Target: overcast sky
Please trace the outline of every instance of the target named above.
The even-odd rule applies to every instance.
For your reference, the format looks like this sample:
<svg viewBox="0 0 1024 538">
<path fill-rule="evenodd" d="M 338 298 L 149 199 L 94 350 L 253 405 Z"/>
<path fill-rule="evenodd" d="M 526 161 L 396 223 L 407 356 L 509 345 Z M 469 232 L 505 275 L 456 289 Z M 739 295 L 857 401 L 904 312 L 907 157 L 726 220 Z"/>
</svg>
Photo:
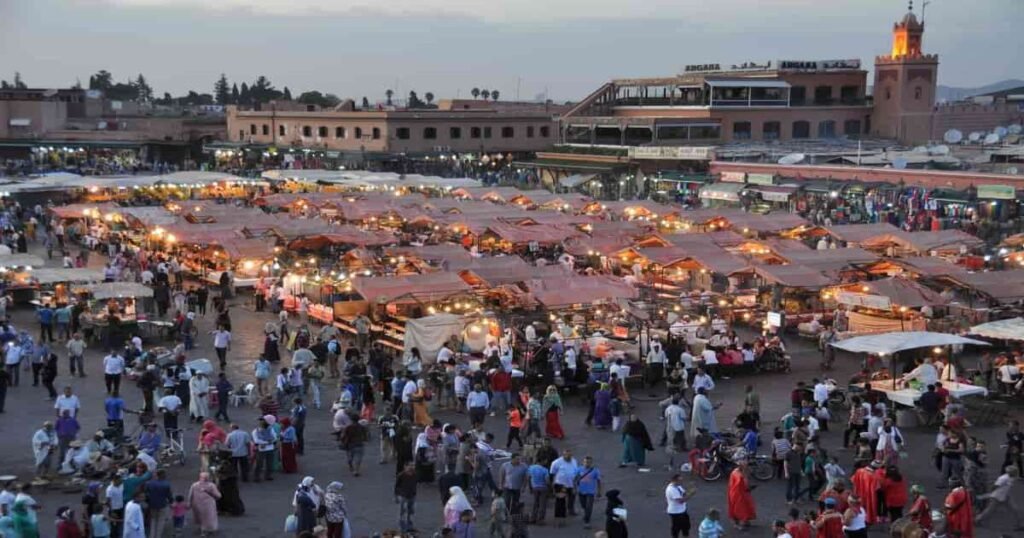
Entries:
<svg viewBox="0 0 1024 538">
<path fill-rule="evenodd" d="M 294 95 L 312 88 L 346 97 L 380 99 L 389 87 L 402 97 L 411 89 L 441 97 L 467 96 L 473 86 L 500 90 L 503 98 L 531 99 L 544 92 L 557 101 L 581 99 L 611 77 L 662 76 L 680 72 L 685 64 L 859 58 L 870 71 L 874 56 L 888 52 L 892 23 L 907 11 L 903 0 L 0 0 L 0 78 L 11 80 L 15 71 L 32 87 L 68 86 L 106 68 L 120 81 L 143 73 L 157 92 L 178 95 L 192 89 L 209 93 L 221 71 L 238 83 L 265 74 L 278 88 L 288 85 Z M 1024 78 L 1024 0 L 933 0 L 926 10 L 925 52 L 940 54 L 939 84 L 975 87 L 1008 78 Z M 914 4 L 920 17 L 920 0 Z"/>
</svg>

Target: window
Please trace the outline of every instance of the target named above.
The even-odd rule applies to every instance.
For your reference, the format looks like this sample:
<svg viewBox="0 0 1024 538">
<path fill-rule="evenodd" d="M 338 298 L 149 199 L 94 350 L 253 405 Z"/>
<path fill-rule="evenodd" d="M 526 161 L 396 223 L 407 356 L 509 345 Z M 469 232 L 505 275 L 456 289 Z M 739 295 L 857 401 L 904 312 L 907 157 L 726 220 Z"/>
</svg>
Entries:
<svg viewBox="0 0 1024 538">
<path fill-rule="evenodd" d="M 550 136 L 550 130 L 549 126 L 544 126 L 540 127 L 540 136 L 544 138 L 546 138 Z"/>
<path fill-rule="evenodd" d="M 278 132 L 279 136 L 285 136 L 286 134 L 286 128 L 284 125 L 280 125 L 278 129 Z"/>
<path fill-rule="evenodd" d="M 361 127 L 356 127 L 354 131 L 354 135 L 356 139 L 362 139 L 363 137 L 363 132 Z"/>
<path fill-rule="evenodd" d="M 501 128 L 501 138 L 514 138 L 514 128 L 510 126 L 506 126 Z"/>
<path fill-rule="evenodd" d="M 914 88 L 914 96 L 915 100 L 919 100 L 922 98 L 923 92 L 923 88 L 919 86 Z"/>
<path fill-rule="evenodd" d="M 479 127 L 472 127 L 470 133 L 471 138 L 477 139 L 481 138 L 481 128 Z"/>
<path fill-rule="evenodd" d="M 308 126 L 303 126 L 302 129 L 302 136 L 307 137 L 313 136 L 312 135 L 312 127 Z"/>
<path fill-rule="evenodd" d="M 269 125 L 265 124 L 263 124 L 261 128 L 262 135 L 266 136 L 270 134 L 270 130 Z"/>
<path fill-rule="evenodd" d="M 437 129 L 433 127 L 426 127 L 423 131 L 423 139 L 437 139 Z"/>
<path fill-rule="evenodd" d="M 449 132 L 449 138 L 454 139 L 460 139 L 461 137 L 461 128 L 459 127 L 450 127 Z"/>
<path fill-rule="evenodd" d="M 240 129 L 239 132 L 239 138 L 240 140 L 245 138 L 245 131 L 244 129 Z"/>
<path fill-rule="evenodd" d="M 860 136 L 861 128 L 861 122 L 858 120 L 846 120 L 844 123 L 844 134 L 849 137 L 856 138 Z"/>
<path fill-rule="evenodd" d="M 488 139 L 492 137 L 492 128 L 489 126 L 485 127 L 484 128 L 484 138 Z"/>
<path fill-rule="evenodd" d="M 805 139 L 810 137 L 810 125 L 808 121 L 801 121 L 803 120 L 793 122 L 792 127 L 792 139 Z"/>
<path fill-rule="evenodd" d="M 401 127 L 396 129 L 396 138 L 403 140 L 408 140 L 410 137 L 410 132 L 409 128 Z"/>
<path fill-rule="evenodd" d="M 781 123 L 778 121 L 767 121 L 763 123 L 762 132 L 762 138 L 765 140 L 778 140 L 781 135 Z"/>
<path fill-rule="evenodd" d="M 802 86 L 795 86 L 790 88 L 790 103 L 795 106 L 804 105 L 806 101 L 806 88 Z"/>
<path fill-rule="evenodd" d="M 346 135 L 346 131 L 344 127 L 336 127 L 335 129 L 335 133 L 334 137 L 337 139 L 344 139 Z"/>
<path fill-rule="evenodd" d="M 840 98 L 842 103 L 847 104 L 855 104 L 859 99 L 859 86 L 841 86 Z"/>
<path fill-rule="evenodd" d="M 372 130 L 372 139 L 376 140 L 381 138 L 381 132 L 379 128 L 375 127 Z"/>
<path fill-rule="evenodd" d="M 836 135 L 836 125 L 835 121 L 831 120 L 825 120 L 818 123 L 817 138 L 834 138 Z"/>
<path fill-rule="evenodd" d="M 739 140 L 749 140 L 752 135 L 752 128 L 751 123 L 747 121 L 733 123 L 733 138 Z"/>
<path fill-rule="evenodd" d="M 533 138 L 534 136 L 534 132 L 535 130 L 533 126 L 527 126 L 526 130 L 526 134 L 527 138 Z"/>
<path fill-rule="evenodd" d="M 318 136 L 321 137 L 327 137 L 328 135 L 328 128 L 324 126 L 320 126 L 318 129 Z"/>
<path fill-rule="evenodd" d="M 706 139 L 704 140 L 719 139 L 721 136 L 721 127 L 718 125 L 696 125 L 689 127 L 689 135 L 690 139 Z"/>
<path fill-rule="evenodd" d="M 816 105 L 828 105 L 833 103 L 832 95 L 832 86 L 817 86 L 815 89 L 814 101 Z"/>
<path fill-rule="evenodd" d="M 254 135 L 257 134 L 257 128 L 256 124 L 251 124 L 250 127 L 250 134 Z"/>
</svg>

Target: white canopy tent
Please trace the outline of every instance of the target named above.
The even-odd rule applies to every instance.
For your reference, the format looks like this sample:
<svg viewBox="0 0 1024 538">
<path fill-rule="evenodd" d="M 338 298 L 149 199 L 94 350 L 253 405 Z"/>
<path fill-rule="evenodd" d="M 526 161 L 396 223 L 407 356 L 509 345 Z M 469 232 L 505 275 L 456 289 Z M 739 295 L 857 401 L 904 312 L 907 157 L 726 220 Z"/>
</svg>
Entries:
<svg viewBox="0 0 1024 538">
<path fill-rule="evenodd" d="M 96 300 L 101 300 L 115 298 L 126 298 L 130 297 L 139 298 L 153 297 L 153 289 L 147 286 L 141 284 L 130 282 L 106 282 L 88 286 L 86 287 Z"/>
<path fill-rule="evenodd" d="M 104 271 L 100 269 L 84 268 L 40 268 L 32 271 L 31 276 L 33 280 L 40 284 L 53 284 L 65 282 L 71 283 L 96 282 L 100 282 L 104 280 Z"/>
<path fill-rule="evenodd" d="M 884 355 L 889 355 L 901 351 L 931 347 L 968 344 L 988 346 L 988 342 L 966 338 L 951 334 L 922 331 L 914 331 L 910 332 L 894 332 L 861 336 L 829 344 L 836 348 L 856 353 L 870 353 Z"/>
<path fill-rule="evenodd" d="M 1011 340 L 1024 341 L 1024 318 L 1020 317 L 990 322 L 974 326 L 967 332 L 969 334 L 987 338 L 1006 340 Z"/>
</svg>

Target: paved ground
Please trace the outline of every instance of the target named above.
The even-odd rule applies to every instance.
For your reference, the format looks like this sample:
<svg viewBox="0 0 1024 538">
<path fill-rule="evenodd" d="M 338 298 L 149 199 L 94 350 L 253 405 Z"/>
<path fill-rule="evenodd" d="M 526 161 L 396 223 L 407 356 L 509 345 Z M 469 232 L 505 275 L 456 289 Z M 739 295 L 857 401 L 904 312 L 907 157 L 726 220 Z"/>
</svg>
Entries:
<svg viewBox="0 0 1024 538">
<path fill-rule="evenodd" d="M 221 517 L 223 534 L 259 537 L 282 536 L 283 522 L 290 509 L 291 492 L 303 475 L 313 475 L 322 485 L 334 480 L 345 482 L 354 536 L 368 536 L 383 529 L 397 528 L 397 507 L 392 500 L 393 465 L 376 465 L 376 444 L 367 450 L 368 470 L 359 478 L 349 475 L 344 462 L 344 453 L 337 450 L 330 433 L 330 412 L 312 410 L 308 422 L 306 455 L 300 459 L 299 475 L 277 475 L 273 483 L 243 484 L 241 494 L 248 512 L 244 517 Z M 629 511 L 629 528 L 634 537 L 666 536 L 669 520 L 664 513 L 663 489 L 669 472 L 663 469 L 668 457 L 660 450 L 649 455 L 650 474 L 616 467 L 622 450 L 618 434 L 584 428 L 585 409 L 576 401 L 569 401 L 564 422 L 568 438 L 555 446 L 570 446 L 578 456 L 591 454 L 606 478 L 605 489 L 618 488 Z M 53 418 L 53 410 L 42 387 L 33 387 L 23 379 L 20 387 L 9 389 L 6 414 L 0 415 L 0 473 L 29 477 L 32 469 L 30 437 L 43 421 Z M 817 353 L 805 344 L 793 342 L 795 362 L 792 374 L 766 374 L 719 381 L 713 399 L 724 404 L 717 414 L 719 424 L 728 424 L 741 409 L 743 386 L 752 382 L 761 394 L 764 422 L 770 425 L 788 409 L 788 393 L 797 379 L 808 380 L 817 373 Z M 262 348 L 261 327 L 271 317 L 240 304 L 231 309 L 236 341 L 229 357 L 229 378 L 237 384 L 252 379 L 252 364 Z M 83 401 L 82 432 L 92 432 L 104 424 L 102 404 L 104 396 L 100 350 L 91 348 L 86 358 L 87 379 L 69 378 L 64 353 L 56 386 L 71 385 Z M 927 485 L 933 505 L 941 504 L 942 494 L 934 489 L 937 477 L 929 458 L 934 434 L 918 430 L 905 432 L 911 458 L 903 465 L 910 482 Z M 758 504 L 758 525 L 745 534 L 768 537 L 770 520 L 786 513 L 783 481 L 761 482 L 754 495 Z M 701 515 L 710 507 L 726 510 L 725 480 L 715 483 L 697 482 L 698 493 L 689 504 L 695 527 Z M 421 488 L 414 520 L 419 529 L 434 531 L 440 524 L 442 513 L 437 487 Z M 35 497 L 45 505 L 40 518 L 43 536 L 53 536 L 52 515 L 58 505 L 78 505 L 80 496 L 55 492 L 37 492 Z M 637 391 L 638 413 L 655 437 L 663 424 L 657 420 L 657 407 L 644 391 Z M 173 467 L 171 473 L 176 492 L 184 493 L 197 476 L 198 458 L 193 455 L 185 468 Z M 559 531 L 551 527 L 530 527 L 532 536 L 591 536 L 577 520 Z M 991 460 L 1002 461 L 1002 428 L 992 427 L 972 433 L 989 440 Z M 231 417 L 246 428 L 253 427 L 257 412 L 250 408 L 231 409 Z M 20 308 L 12 312 L 16 326 L 32 329 L 36 326 L 31 310 Z M 834 378 L 846 380 L 859 361 L 841 355 Z M 998 536 L 1000 532 L 1010 532 L 1011 525 L 1004 515 L 977 536 Z M 130 384 L 121 391 L 130 408 L 141 408 L 141 393 Z M 204 337 L 189 358 L 214 357 L 210 337 Z M 824 433 L 824 448 L 832 450 L 840 446 L 841 432 Z M 504 443 L 504 423 L 490 418 L 490 429 Z M 465 416 L 438 412 L 438 418 L 466 423 Z M 200 330 L 211 331 L 212 315 L 200 320 Z M 196 430 L 186 432 L 187 445 L 194 446 Z M 842 464 L 849 468 L 851 454 L 839 452 Z M 603 514 L 604 502 L 599 500 L 594 511 Z M 487 524 L 482 520 L 478 537 L 484 534 Z M 329 389 L 327 399 L 336 397 L 337 389 Z M 871 534 L 883 536 L 882 528 Z M 602 514 L 594 522 L 603 524 Z"/>
</svg>

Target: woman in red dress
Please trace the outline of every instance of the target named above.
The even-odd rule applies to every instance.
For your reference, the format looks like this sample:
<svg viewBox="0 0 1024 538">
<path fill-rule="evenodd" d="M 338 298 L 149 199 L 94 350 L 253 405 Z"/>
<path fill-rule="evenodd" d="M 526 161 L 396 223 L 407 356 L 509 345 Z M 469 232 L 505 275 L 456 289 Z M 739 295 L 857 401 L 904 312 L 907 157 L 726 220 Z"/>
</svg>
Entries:
<svg viewBox="0 0 1024 538">
<path fill-rule="evenodd" d="M 280 447 L 282 469 L 284 473 L 297 473 L 297 433 L 295 427 L 293 426 L 289 417 L 285 417 L 280 420 L 281 428 L 281 449 Z"/>
<path fill-rule="evenodd" d="M 729 516 L 738 528 L 747 528 L 752 520 L 756 519 L 756 509 L 747 476 L 747 462 L 742 460 L 730 475 L 727 495 Z"/>
<path fill-rule="evenodd" d="M 974 538 L 974 518 L 973 507 L 970 494 L 963 486 L 961 480 L 957 477 L 952 477 L 949 482 L 952 489 L 945 499 L 944 510 L 946 515 L 947 531 L 951 536 L 958 536 L 962 538 Z"/>
<path fill-rule="evenodd" d="M 854 473 L 851 478 L 854 494 L 861 499 L 866 513 L 866 523 L 869 527 L 878 521 L 878 492 L 881 488 L 881 483 L 874 470 L 881 466 L 881 462 L 875 461 L 869 466 L 863 466 Z"/>
<path fill-rule="evenodd" d="M 556 439 L 562 439 L 565 437 L 564 432 L 560 424 L 560 417 L 562 406 L 562 402 L 556 386 L 552 385 L 547 388 L 542 404 L 545 414 L 545 430 L 548 437 Z"/>
<path fill-rule="evenodd" d="M 932 527 L 932 520 L 930 503 L 924 493 L 924 488 L 918 484 L 911 487 L 912 505 L 907 515 L 922 528 L 926 533 L 931 531 Z"/>
</svg>

